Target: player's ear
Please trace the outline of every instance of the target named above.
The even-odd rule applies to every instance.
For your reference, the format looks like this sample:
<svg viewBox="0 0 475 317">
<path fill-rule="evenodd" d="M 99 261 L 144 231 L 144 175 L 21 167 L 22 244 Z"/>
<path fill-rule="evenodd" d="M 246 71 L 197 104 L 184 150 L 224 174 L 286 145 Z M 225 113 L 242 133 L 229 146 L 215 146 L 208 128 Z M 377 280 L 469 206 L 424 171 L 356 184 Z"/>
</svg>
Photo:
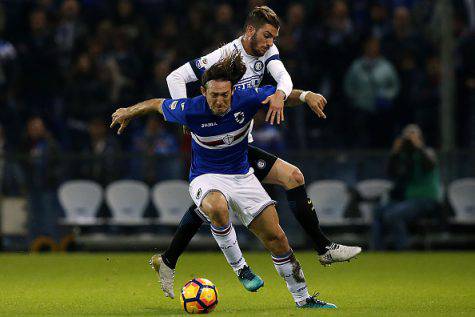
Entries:
<svg viewBox="0 0 475 317">
<path fill-rule="evenodd" d="M 206 96 L 206 88 L 204 86 L 200 86 L 200 89 L 203 96 Z"/>
<path fill-rule="evenodd" d="M 256 30 L 254 26 L 250 24 L 248 25 L 247 25 L 245 30 L 246 36 L 251 37 L 255 34 Z"/>
</svg>

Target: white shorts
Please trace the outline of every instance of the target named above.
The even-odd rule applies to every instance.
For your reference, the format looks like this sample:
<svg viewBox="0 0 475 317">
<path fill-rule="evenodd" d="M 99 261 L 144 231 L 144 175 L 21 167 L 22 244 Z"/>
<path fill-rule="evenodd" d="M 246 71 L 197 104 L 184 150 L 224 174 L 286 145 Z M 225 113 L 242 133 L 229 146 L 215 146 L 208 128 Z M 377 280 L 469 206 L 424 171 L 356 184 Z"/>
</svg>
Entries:
<svg viewBox="0 0 475 317">
<path fill-rule="evenodd" d="M 247 174 L 239 175 L 211 174 L 204 174 L 197 177 L 190 183 L 189 191 L 192 198 L 199 210 L 206 220 L 210 221 L 208 217 L 200 209 L 203 198 L 210 192 L 215 191 L 221 192 L 225 197 L 227 201 L 229 209 L 233 211 L 245 226 L 248 226 L 254 218 L 258 216 L 267 206 L 275 204 L 275 201 L 271 199 L 256 177 L 251 167 Z"/>
</svg>

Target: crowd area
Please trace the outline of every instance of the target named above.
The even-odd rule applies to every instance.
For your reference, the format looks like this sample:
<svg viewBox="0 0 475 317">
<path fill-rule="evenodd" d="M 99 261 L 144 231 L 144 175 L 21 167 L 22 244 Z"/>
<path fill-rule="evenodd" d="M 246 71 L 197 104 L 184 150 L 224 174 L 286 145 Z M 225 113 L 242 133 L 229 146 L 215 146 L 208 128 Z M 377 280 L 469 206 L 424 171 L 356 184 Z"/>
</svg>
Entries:
<svg viewBox="0 0 475 317">
<path fill-rule="evenodd" d="M 273 8 L 283 21 L 277 43 L 281 57 L 293 79 L 295 87 L 314 90 L 324 94 L 329 101 L 327 121 L 317 120 L 309 110 L 291 110 L 284 128 L 278 130 L 262 125 L 262 138 L 256 136 L 272 150 L 315 148 L 388 148 L 392 140 L 406 123 L 418 123 L 426 133 L 428 144 L 439 146 L 439 118 L 441 70 L 440 55 L 440 21 L 435 13 L 436 1 L 415 0 L 295 1 L 237 1 L 119 0 L 115 1 L 71 0 L 7 0 L 0 3 L 0 119 L 6 148 L 11 151 L 31 151 L 34 143 L 29 127 L 40 121 L 59 151 L 71 152 L 96 151 L 134 151 L 164 154 L 179 152 L 182 138 L 179 129 L 171 130 L 152 118 L 146 125 L 138 124 L 122 139 L 108 138 L 106 144 L 98 149 L 94 141 L 98 134 L 110 134 L 106 130 L 110 115 L 115 108 L 128 105 L 147 98 L 169 95 L 165 80 L 168 73 L 177 67 L 212 50 L 240 35 L 247 12 L 256 5 L 266 4 Z M 474 146 L 475 108 L 475 47 L 475 17 L 473 1 L 451 1 L 454 11 L 453 29 L 455 40 L 457 146 Z M 296 136 L 298 142 L 287 142 Z M 190 95 L 198 92 L 190 87 Z"/>
<path fill-rule="evenodd" d="M 5 194 L 29 193 L 29 204 L 38 216 L 54 209 L 57 186 L 66 178 L 90 178 L 104 185 L 119 178 L 139 178 L 151 185 L 162 179 L 184 177 L 186 168 L 178 156 L 189 153 L 189 139 L 180 128 L 164 124 L 161 118 L 153 116 L 132 123 L 127 132 L 119 138 L 108 128 L 113 110 L 153 97 L 169 97 L 165 78 L 172 70 L 240 36 L 247 13 L 257 5 L 269 5 L 280 17 L 282 26 L 276 43 L 282 60 L 293 80 L 295 88 L 322 93 L 328 101 L 326 120 L 320 120 L 304 106 L 286 110 L 286 122 L 280 127 L 265 124 L 263 112 L 257 115 L 253 134 L 256 145 L 278 154 L 317 149 L 389 149 L 407 124 L 416 123 L 424 133 L 424 143 L 437 149 L 440 145 L 441 63 L 441 14 L 436 14 L 437 0 L 304 0 L 300 1 L 136 0 L 2 0 L 0 5 L 0 179 Z M 475 148 L 475 1 L 455 0 L 450 2 L 453 9 L 453 24 L 455 75 L 455 122 L 456 148 Z M 197 85 L 189 85 L 189 96 L 198 94 Z M 272 83 L 272 79 L 266 77 L 263 83 Z"/>
</svg>

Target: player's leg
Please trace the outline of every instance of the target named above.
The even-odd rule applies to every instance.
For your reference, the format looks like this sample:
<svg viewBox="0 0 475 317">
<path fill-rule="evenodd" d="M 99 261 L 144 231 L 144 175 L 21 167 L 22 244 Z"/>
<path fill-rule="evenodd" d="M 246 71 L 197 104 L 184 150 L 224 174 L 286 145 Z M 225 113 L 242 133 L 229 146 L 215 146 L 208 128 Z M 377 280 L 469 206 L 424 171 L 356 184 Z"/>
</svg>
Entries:
<svg viewBox="0 0 475 317">
<path fill-rule="evenodd" d="M 229 200 L 234 210 L 244 225 L 248 227 L 263 243 L 266 248 L 271 252 L 275 267 L 279 274 L 283 277 L 292 296 L 298 307 L 315 308 L 334 308 L 334 304 L 329 304 L 316 300 L 314 296 L 309 296 L 308 291 L 303 272 L 291 249 L 286 236 L 279 224 L 277 213 L 275 209 L 275 203 L 264 189 L 254 174 L 250 173 L 249 174 L 236 180 L 234 185 L 235 187 L 229 196 Z"/>
<path fill-rule="evenodd" d="M 305 182 L 304 177 L 300 170 L 295 166 L 287 162 L 280 159 L 275 156 L 251 145 L 249 147 L 249 162 L 254 169 L 256 177 L 263 183 L 273 184 L 282 186 L 286 191 L 289 206 L 294 215 L 307 234 L 311 237 L 319 257 L 320 262 L 325 265 L 341 261 L 346 261 L 352 258 L 361 252 L 361 248 L 357 247 L 350 247 L 333 243 L 328 239 L 322 231 L 319 223 L 318 216 L 315 210 L 312 202 L 308 197 L 305 187 Z"/>
<path fill-rule="evenodd" d="M 279 274 L 285 281 L 288 289 L 298 307 L 313 308 L 335 308 L 336 306 L 332 304 L 317 300 L 312 296 L 309 295 L 308 290 L 303 271 L 299 263 L 295 257 L 284 232 L 280 226 L 277 213 L 274 206 L 272 205 L 266 207 L 263 211 L 254 218 L 249 225 L 249 229 L 261 240 L 264 245 L 271 253 L 275 268 Z"/>
<path fill-rule="evenodd" d="M 207 217 L 210 221 L 212 234 L 220 248 L 225 255 L 226 259 L 233 269 L 242 285 L 249 291 L 256 291 L 265 284 L 260 277 L 254 274 L 246 262 L 243 256 L 238 243 L 236 233 L 232 224 L 229 218 L 228 205 L 228 201 L 222 192 L 215 190 L 207 192 L 200 205 L 200 209 Z"/>
<path fill-rule="evenodd" d="M 157 254 L 151 257 L 150 263 L 153 269 L 157 272 L 162 289 L 167 297 L 174 298 L 174 277 L 176 264 L 179 257 L 184 251 L 201 226 L 204 221 L 198 215 L 195 211 L 196 205 L 193 204 L 187 211 L 182 218 L 178 226 L 170 244 L 166 251 L 162 255 Z"/>
<path fill-rule="evenodd" d="M 304 177 L 300 170 L 295 166 L 281 159 L 277 159 L 269 173 L 263 181 L 265 183 L 277 184 L 285 188 L 289 205 L 295 216 L 306 232 L 312 238 L 320 263 L 324 265 L 328 265 L 334 262 L 338 262 L 347 261 L 359 254 L 361 251 L 361 247 L 347 246 L 331 242 L 323 233 L 320 226 L 317 213 L 312 202 L 308 197 L 305 187 Z"/>
<path fill-rule="evenodd" d="M 194 203 L 193 205 L 191 205 L 182 218 L 166 251 L 162 254 L 162 258 L 164 262 L 171 268 L 175 269 L 177 261 L 181 254 L 183 253 L 193 237 L 197 232 L 203 223 L 204 221 L 195 211 L 197 207 Z"/>
</svg>

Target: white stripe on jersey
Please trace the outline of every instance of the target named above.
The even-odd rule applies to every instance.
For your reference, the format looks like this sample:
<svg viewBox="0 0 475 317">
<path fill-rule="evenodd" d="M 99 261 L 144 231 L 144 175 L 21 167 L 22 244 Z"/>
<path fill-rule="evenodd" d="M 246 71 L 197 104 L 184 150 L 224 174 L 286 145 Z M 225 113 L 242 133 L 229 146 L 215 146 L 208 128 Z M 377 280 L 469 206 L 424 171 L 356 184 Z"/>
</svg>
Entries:
<svg viewBox="0 0 475 317">
<path fill-rule="evenodd" d="M 229 147 L 234 145 L 240 142 L 249 135 L 252 128 L 252 120 L 244 126 L 237 130 L 222 134 L 218 135 L 205 137 L 199 136 L 192 132 L 191 135 L 194 141 L 200 146 L 207 149 L 220 149 Z M 214 145 L 209 145 L 205 143 L 211 143 L 212 142 L 222 142 L 222 144 Z"/>
</svg>

